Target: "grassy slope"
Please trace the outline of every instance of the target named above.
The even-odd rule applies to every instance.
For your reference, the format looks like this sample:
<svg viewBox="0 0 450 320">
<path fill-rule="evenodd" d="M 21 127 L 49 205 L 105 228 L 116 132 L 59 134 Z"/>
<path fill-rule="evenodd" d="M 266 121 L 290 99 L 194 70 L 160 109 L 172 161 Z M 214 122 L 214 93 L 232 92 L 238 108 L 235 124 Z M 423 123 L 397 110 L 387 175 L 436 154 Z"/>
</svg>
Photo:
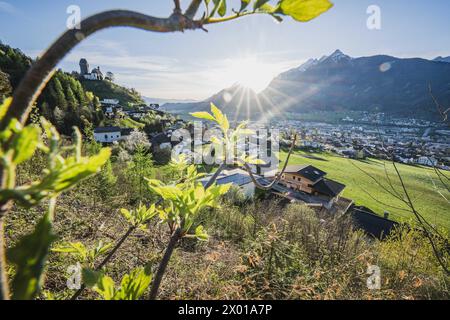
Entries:
<svg viewBox="0 0 450 320">
<path fill-rule="evenodd" d="M 101 99 L 118 99 L 123 106 L 126 107 L 128 103 L 144 103 L 141 97 L 133 93 L 126 88 L 118 85 L 114 83 L 107 81 L 96 81 L 82 80 L 81 82 L 85 90 L 92 92 Z"/>
<path fill-rule="evenodd" d="M 126 128 L 141 129 L 142 129 L 146 126 L 145 125 L 132 119 L 128 117 L 127 118 L 121 119 L 119 121 L 119 126 Z"/>
<path fill-rule="evenodd" d="M 357 161 L 328 154 L 306 154 L 301 152 L 297 152 L 291 156 L 290 164 L 311 164 L 328 173 L 328 177 L 345 184 L 344 196 L 352 199 L 359 205 L 365 205 L 381 215 L 386 210 L 390 212 L 390 217 L 399 221 L 407 221 L 413 218 L 412 213 L 385 206 L 376 200 L 393 206 L 405 208 L 398 199 L 395 199 L 379 186 L 368 176 L 359 170 L 357 166 L 369 173 L 379 181 L 387 186 L 385 170 L 385 166 L 393 184 L 399 189 L 400 185 L 396 178 L 393 166 L 388 162 L 370 159 L 363 161 Z M 399 164 L 398 167 L 408 189 L 414 201 L 417 210 L 430 222 L 441 226 L 450 229 L 450 206 L 437 191 L 433 184 L 431 177 L 439 188 L 439 182 L 435 175 L 433 170 L 429 168 L 403 165 Z M 315 156 L 323 160 L 305 158 L 301 155 Z M 284 161 L 286 157 L 286 153 L 282 153 L 281 158 Z M 375 199 L 368 195 L 367 192 L 371 194 Z M 441 192 L 445 191 L 440 187 Z"/>
</svg>

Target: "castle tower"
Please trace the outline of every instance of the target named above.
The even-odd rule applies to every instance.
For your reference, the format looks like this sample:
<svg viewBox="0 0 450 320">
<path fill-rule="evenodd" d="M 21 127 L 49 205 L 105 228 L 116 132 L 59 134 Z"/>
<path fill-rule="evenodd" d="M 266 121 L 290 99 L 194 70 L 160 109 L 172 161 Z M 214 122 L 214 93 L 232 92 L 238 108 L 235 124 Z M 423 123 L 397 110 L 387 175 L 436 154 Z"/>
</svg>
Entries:
<svg viewBox="0 0 450 320">
<path fill-rule="evenodd" d="M 82 58 L 80 61 L 79 66 L 80 64 L 80 74 L 83 75 L 89 74 L 89 64 L 86 59 Z"/>
</svg>

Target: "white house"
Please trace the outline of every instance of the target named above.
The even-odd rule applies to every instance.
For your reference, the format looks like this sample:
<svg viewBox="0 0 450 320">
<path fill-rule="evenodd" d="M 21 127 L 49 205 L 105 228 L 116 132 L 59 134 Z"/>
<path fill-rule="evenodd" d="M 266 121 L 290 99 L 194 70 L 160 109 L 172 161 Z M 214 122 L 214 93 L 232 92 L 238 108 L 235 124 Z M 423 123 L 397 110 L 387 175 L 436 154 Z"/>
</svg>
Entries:
<svg viewBox="0 0 450 320">
<path fill-rule="evenodd" d="M 117 127 L 111 127 L 99 127 L 94 129 L 94 138 L 97 142 L 104 143 L 112 143 L 117 141 L 122 140 L 121 128 Z"/>
<path fill-rule="evenodd" d="M 104 99 L 99 102 L 103 105 L 113 105 L 111 106 L 117 105 L 119 104 L 119 100 L 117 99 Z"/>
<path fill-rule="evenodd" d="M 416 163 L 427 166 L 437 166 L 438 162 L 435 158 L 431 157 L 421 156 L 416 161 Z"/>
</svg>

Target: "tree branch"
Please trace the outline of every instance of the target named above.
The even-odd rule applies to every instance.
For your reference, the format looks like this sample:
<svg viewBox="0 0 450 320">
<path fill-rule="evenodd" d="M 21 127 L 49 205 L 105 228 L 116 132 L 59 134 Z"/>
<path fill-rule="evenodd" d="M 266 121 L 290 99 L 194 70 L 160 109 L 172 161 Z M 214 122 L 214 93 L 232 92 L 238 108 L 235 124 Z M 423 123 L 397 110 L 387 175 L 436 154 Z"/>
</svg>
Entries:
<svg viewBox="0 0 450 320">
<path fill-rule="evenodd" d="M 249 175 L 252 181 L 255 185 L 258 188 L 264 190 L 269 190 L 277 183 L 278 183 L 285 171 L 289 162 L 291 155 L 293 152 L 297 139 L 297 135 L 294 135 L 288 155 L 284 164 L 281 172 L 276 174 L 275 179 L 269 184 L 265 186 L 259 183 L 254 176 L 249 165 L 247 163 L 240 159 L 235 159 L 242 164 Z"/>
<path fill-rule="evenodd" d="M 447 122 L 447 124 L 449 120 L 448 115 L 450 111 L 450 108 L 445 109 L 438 101 L 434 94 L 433 95 L 431 84 L 429 84 L 429 93 L 438 111 L 442 118 L 443 122 Z"/>
<path fill-rule="evenodd" d="M 164 255 L 159 265 L 158 269 L 152 282 L 152 285 L 149 297 L 150 300 L 155 300 L 158 294 L 159 288 L 169 262 L 172 254 L 178 241 L 181 239 L 181 227 L 178 227 L 172 235 L 171 235 L 169 243 L 166 248 Z"/>
<path fill-rule="evenodd" d="M 189 6 L 185 13 L 185 16 L 190 19 L 194 19 L 195 16 L 198 11 L 199 8 L 202 2 L 202 0 L 192 0 L 192 1 Z"/>
<path fill-rule="evenodd" d="M 114 10 L 97 14 L 82 21 L 80 30 L 68 30 L 46 51 L 42 57 L 33 64 L 18 87 L 15 91 L 12 103 L 7 113 L 0 123 L 0 130 L 4 130 L 10 120 L 14 118 L 19 119 L 24 124 L 32 107 L 41 92 L 53 74 L 55 67 L 73 48 L 87 37 L 98 31 L 111 27 L 132 27 L 145 30 L 157 32 L 169 32 L 182 31 L 186 29 L 197 29 L 202 28 L 202 22 L 198 21 L 193 21 L 180 14 L 174 14 L 168 18 L 157 18 L 136 12 L 124 10 Z"/>
<path fill-rule="evenodd" d="M 95 269 L 95 270 L 99 270 L 103 268 L 112 258 L 125 241 L 131 234 L 136 228 L 135 226 L 131 226 L 127 231 L 120 239 L 116 244 L 114 247 L 104 259 Z M 86 285 L 82 284 L 81 288 L 77 290 L 73 296 L 72 295 L 71 300 L 75 300 L 79 297 L 86 287 Z"/>
</svg>

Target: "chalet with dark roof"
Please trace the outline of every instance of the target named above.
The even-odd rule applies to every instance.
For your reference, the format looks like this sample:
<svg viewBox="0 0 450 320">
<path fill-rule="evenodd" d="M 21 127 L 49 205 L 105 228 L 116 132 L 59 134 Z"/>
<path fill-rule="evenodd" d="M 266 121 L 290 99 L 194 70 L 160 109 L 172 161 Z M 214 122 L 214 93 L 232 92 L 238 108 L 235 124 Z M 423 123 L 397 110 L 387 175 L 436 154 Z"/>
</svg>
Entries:
<svg viewBox="0 0 450 320">
<path fill-rule="evenodd" d="M 294 191 L 308 194 L 313 196 L 322 197 L 328 199 L 337 199 L 342 193 L 345 188 L 345 185 L 327 178 L 326 177 L 327 173 L 311 165 L 296 165 L 292 166 L 288 166 L 281 178 L 280 183 L 284 186 Z"/>
</svg>

